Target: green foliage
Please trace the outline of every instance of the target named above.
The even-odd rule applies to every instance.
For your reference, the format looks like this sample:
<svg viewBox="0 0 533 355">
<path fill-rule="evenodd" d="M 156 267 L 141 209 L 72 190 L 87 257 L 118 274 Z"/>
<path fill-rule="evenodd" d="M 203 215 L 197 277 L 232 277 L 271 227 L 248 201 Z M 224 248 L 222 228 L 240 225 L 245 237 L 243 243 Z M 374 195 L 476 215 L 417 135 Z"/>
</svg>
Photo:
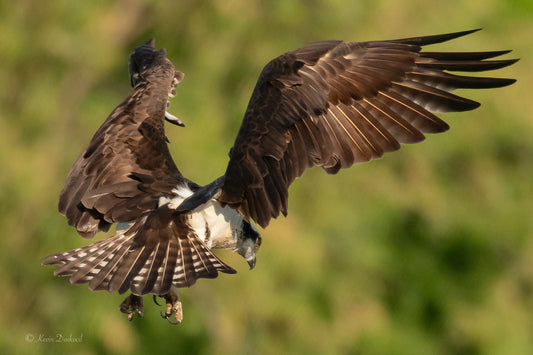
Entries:
<svg viewBox="0 0 533 355">
<path fill-rule="evenodd" d="M 529 354 L 533 352 L 533 235 L 533 142 L 531 138 L 533 107 L 528 100 L 533 83 L 531 38 L 533 11 L 530 1 L 404 1 L 191 1 L 168 2 L 135 0 L 42 2 L 19 0 L 0 4 L 0 116 L 0 197 L 2 313 L 0 320 L 0 352 L 5 353 L 143 354 L 148 353 L 208 354 L 335 353 L 372 354 Z M 279 54 L 313 41 L 328 39 L 360 40 L 381 39 L 458 31 L 479 27 L 484 31 L 434 48 L 450 50 L 485 50 L 516 49 L 511 57 L 521 57 L 523 61 L 494 75 L 518 78 L 516 85 L 501 89 L 462 93 L 483 103 L 480 109 L 466 113 L 444 115 L 453 128 L 446 134 L 428 137 L 428 141 L 330 177 L 318 168 L 310 170 L 291 187 L 289 218 L 276 220 L 265 232 L 257 267 L 250 273 L 242 259 L 223 251 L 221 257 L 240 271 L 237 275 L 223 275 L 215 280 L 200 280 L 193 288 L 181 290 L 185 320 L 175 328 L 158 317 L 161 309 L 145 298 L 145 318 L 130 322 L 117 310 L 123 296 L 89 290 L 52 276 L 53 268 L 40 266 L 40 256 L 87 245 L 57 212 L 57 198 L 69 168 L 102 121 L 130 92 L 126 57 L 138 45 L 155 36 L 157 46 L 167 48 L 169 57 L 186 75 L 169 110 L 187 123 L 187 128 L 166 127 L 175 161 L 186 176 L 204 185 L 224 172 L 227 156 L 256 79 L 263 65 Z M 68 339 L 56 342 L 58 335 Z"/>
</svg>

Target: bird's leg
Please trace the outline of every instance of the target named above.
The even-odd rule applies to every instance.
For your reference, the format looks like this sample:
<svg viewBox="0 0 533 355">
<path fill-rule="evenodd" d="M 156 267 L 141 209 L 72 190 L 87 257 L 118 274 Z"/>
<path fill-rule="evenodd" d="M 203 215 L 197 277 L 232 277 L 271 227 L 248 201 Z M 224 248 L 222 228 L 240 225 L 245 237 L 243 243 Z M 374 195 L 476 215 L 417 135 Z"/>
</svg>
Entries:
<svg viewBox="0 0 533 355">
<path fill-rule="evenodd" d="M 132 320 L 136 311 L 140 317 L 143 317 L 143 300 L 142 296 L 138 296 L 131 293 L 120 305 L 120 311 L 128 315 L 128 320 Z"/>
<path fill-rule="evenodd" d="M 165 120 L 166 120 L 171 123 L 178 126 L 185 127 L 185 124 L 177 117 L 171 114 L 167 111 L 165 111 Z M 174 88 L 169 95 L 169 97 L 174 97 L 176 93 Z M 167 102 L 167 110 L 170 105 L 170 101 L 168 99 Z"/>
<path fill-rule="evenodd" d="M 167 111 L 165 111 L 165 120 L 175 125 L 182 126 L 180 127 L 185 127 L 185 124 L 177 117 L 171 114 Z"/>
<path fill-rule="evenodd" d="M 172 287 L 168 293 L 164 295 L 160 296 L 166 300 L 166 312 L 164 315 L 161 311 L 161 316 L 168 321 L 173 324 L 180 324 L 183 318 L 182 305 L 176 288 Z M 174 315 L 175 321 L 168 318 Z M 154 301 L 157 305 L 157 303 L 154 296 Z"/>
</svg>

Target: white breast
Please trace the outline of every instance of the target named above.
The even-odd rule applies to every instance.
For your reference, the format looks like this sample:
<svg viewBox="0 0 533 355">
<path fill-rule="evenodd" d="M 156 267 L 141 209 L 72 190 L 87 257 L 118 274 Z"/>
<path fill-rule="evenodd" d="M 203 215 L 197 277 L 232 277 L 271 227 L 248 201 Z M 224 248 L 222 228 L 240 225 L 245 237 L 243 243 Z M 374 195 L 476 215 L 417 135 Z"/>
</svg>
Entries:
<svg viewBox="0 0 533 355">
<path fill-rule="evenodd" d="M 236 243 L 238 232 L 242 227 L 242 217 L 233 209 L 227 206 L 222 207 L 213 199 L 189 212 L 190 224 L 191 226 L 201 240 L 205 242 L 208 248 L 214 248 L 227 247 L 232 244 Z M 171 190 L 175 194 L 172 198 L 164 197 L 159 198 L 159 207 L 168 204 L 168 208 L 176 209 L 185 199 L 194 193 L 186 186 L 181 186 Z"/>
<path fill-rule="evenodd" d="M 190 219 L 191 227 L 195 230 L 197 234 L 206 244 L 210 248 L 230 247 L 231 245 L 236 243 L 237 238 L 237 234 L 241 227 L 242 223 L 242 219 L 238 213 L 229 207 L 221 207 L 215 200 L 211 200 L 206 203 L 198 207 L 190 213 Z"/>
</svg>

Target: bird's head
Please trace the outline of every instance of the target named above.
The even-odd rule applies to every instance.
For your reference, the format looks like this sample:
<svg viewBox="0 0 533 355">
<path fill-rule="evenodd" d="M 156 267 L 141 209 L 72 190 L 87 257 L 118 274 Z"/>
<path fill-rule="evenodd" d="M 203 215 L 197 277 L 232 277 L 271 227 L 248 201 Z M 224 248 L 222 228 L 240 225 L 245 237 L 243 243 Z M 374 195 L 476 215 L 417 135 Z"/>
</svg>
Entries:
<svg viewBox="0 0 533 355">
<path fill-rule="evenodd" d="M 167 109 L 170 105 L 170 98 L 176 96 L 176 88 L 179 82 L 183 80 L 184 74 L 180 71 L 176 70 L 172 63 L 166 56 L 166 49 L 157 50 L 155 47 L 155 40 L 153 38 L 146 43 L 138 47 L 129 57 L 129 72 L 131 85 L 135 88 L 140 83 L 150 81 L 156 83 L 158 87 L 166 88 L 167 97 Z M 185 126 L 183 122 L 178 118 L 166 111 L 165 112 L 165 119 L 171 123 L 180 126 Z"/>
<path fill-rule="evenodd" d="M 260 234 L 256 228 L 251 224 L 243 220 L 242 223 L 242 228 L 238 236 L 237 245 L 236 249 L 237 253 L 244 257 L 252 270 L 255 267 L 256 261 L 256 254 L 261 244 L 261 238 Z"/>
<path fill-rule="evenodd" d="M 166 57 L 166 50 L 164 49 L 157 50 L 155 47 L 155 39 L 152 38 L 144 44 L 136 48 L 129 58 L 129 72 L 131 85 L 134 87 L 141 81 L 153 73 L 157 73 L 161 76 L 168 76 L 172 84 L 171 90 L 175 90 L 176 85 L 183 79 L 183 73 L 176 70 L 171 62 Z"/>
</svg>

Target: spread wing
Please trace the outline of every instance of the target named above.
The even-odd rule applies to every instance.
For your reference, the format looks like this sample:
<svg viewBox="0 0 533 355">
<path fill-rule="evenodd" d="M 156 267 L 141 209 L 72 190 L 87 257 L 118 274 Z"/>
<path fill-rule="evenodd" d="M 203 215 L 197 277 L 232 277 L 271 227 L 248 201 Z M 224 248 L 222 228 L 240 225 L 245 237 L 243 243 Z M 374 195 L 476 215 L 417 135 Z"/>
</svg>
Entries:
<svg viewBox="0 0 533 355">
<path fill-rule="evenodd" d="M 166 294 L 171 286 L 182 287 L 192 286 L 198 278 L 215 278 L 219 272 L 235 274 L 235 270 L 220 261 L 190 226 L 187 214 L 178 214 L 166 204 L 159 205 L 160 198 L 176 198 L 176 189 L 183 185 L 193 190 L 199 187 L 183 177 L 172 160 L 164 131 L 164 121 L 169 115 L 165 113 L 168 98 L 183 75 L 176 71 L 163 50 L 155 51 L 153 40 L 135 50 L 130 60 L 131 77 L 135 92 L 115 109 L 94 135 L 89 145 L 77 159 L 68 175 L 65 186 L 60 196 L 59 211 L 67 216 L 69 224 L 76 227 L 80 236 L 89 237 L 117 222 L 132 222 L 126 230 L 118 230 L 114 236 L 75 250 L 48 256 L 44 263 L 61 265 L 55 274 L 69 276 L 72 283 L 88 283 L 91 289 L 124 292 L 129 289 L 135 294 L 140 295 L 147 293 Z M 169 117 L 174 124 L 182 123 L 176 117 Z"/>
<path fill-rule="evenodd" d="M 169 152 L 163 126 L 168 88 L 163 86 L 164 94 L 158 93 L 141 83 L 136 86 L 134 93 L 115 109 L 95 134 L 89 145 L 77 159 L 67 177 L 65 186 L 61 193 L 59 203 L 59 211 L 67 217 L 69 224 L 77 228 L 79 234 L 85 237 L 92 237 L 100 230 L 106 230 L 114 222 L 129 222 L 150 211 L 156 209 L 160 196 L 170 196 L 172 188 L 185 181 L 173 161 Z"/>
<path fill-rule="evenodd" d="M 494 88 L 511 84 L 515 80 L 453 75 L 446 71 L 462 71 L 475 72 L 501 68 L 511 64 L 517 60 L 485 60 L 510 52 L 506 51 L 484 52 L 421 52 L 421 46 L 446 41 L 475 31 L 465 31 L 456 33 L 396 40 L 346 43 L 341 41 L 318 42 L 285 54 L 273 60 L 263 69 L 253 93 L 242 124 L 231 152 L 219 201 L 238 209 L 246 218 L 251 218 L 264 228 L 272 218 L 276 218 L 280 213 L 287 214 L 288 186 L 308 168 L 317 165 L 333 174 L 354 164 L 381 157 L 386 152 L 397 150 L 402 143 L 414 143 L 422 141 L 425 133 L 445 132 L 449 126 L 433 112 L 466 111 L 478 107 L 479 103 L 450 93 L 457 88 Z"/>
</svg>

